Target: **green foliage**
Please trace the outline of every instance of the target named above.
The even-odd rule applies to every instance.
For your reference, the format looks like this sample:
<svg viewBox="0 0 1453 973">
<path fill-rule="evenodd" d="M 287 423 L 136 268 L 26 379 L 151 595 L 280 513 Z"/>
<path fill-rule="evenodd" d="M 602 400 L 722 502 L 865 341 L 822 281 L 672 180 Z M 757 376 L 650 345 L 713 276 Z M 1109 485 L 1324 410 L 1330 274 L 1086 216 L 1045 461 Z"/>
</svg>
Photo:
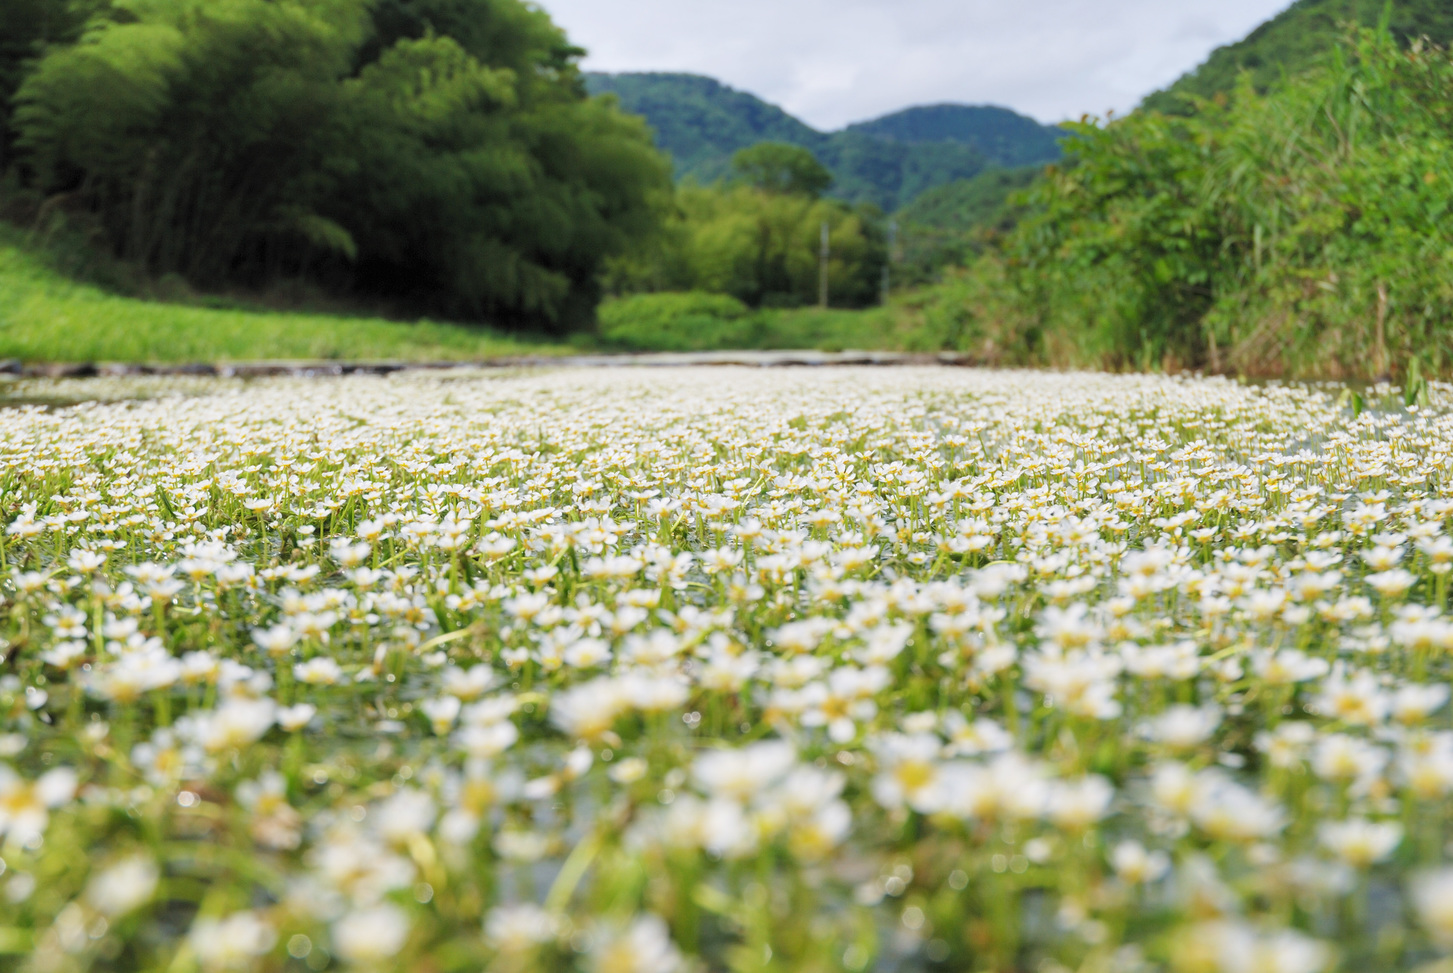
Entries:
<svg viewBox="0 0 1453 973">
<path fill-rule="evenodd" d="M 675 292 L 634 295 L 605 303 L 601 308 L 599 338 L 606 346 L 630 350 L 671 351 L 690 351 L 754 347 L 762 330 L 760 318 L 740 301 L 727 295 L 698 292 Z"/>
<path fill-rule="evenodd" d="M 312 182 L 337 149 L 341 94 L 335 80 L 349 69 L 352 54 L 368 26 L 365 0 L 279 0 L 118 0 L 113 9 L 127 18 L 98 20 L 80 43 L 50 51 L 19 90 L 16 117 L 21 146 L 42 190 L 83 194 L 122 255 L 158 272 L 176 271 L 201 281 L 219 282 L 268 238 L 320 221 Z"/>
<path fill-rule="evenodd" d="M 1348 24 L 1374 25 L 1380 23 L 1387 12 L 1387 28 L 1403 47 L 1424 36 L 1439 45 L 1453 41 L 1453 7 L 1443 0 L 1299 0 L 1240 41 L 1215 50 L 1205 63 L 1167 88 L 1146 97 L 1143 107 L 1172 114 L 1192 111 L 1196 99 L 1231 94 L 1243 72 L 1250 74 L 1254 88 L 1263 93 L 1281 79 L 1326 64 L 1344 35 Z"/>
<path fill-rule="evenodd" d="M 14 134 L 11 124 L 14 97 L 32 61 L 51 45 L 74 43 L 87 20 L 103 5 L 104 0 L 5 0 L 0 6 L 0 174 L 10 165 Z"/>
<path fill-rule="evenodd" d="M 598 296 L 596 277 L 602 260 L 630 249 L 655 231 L 669 191 L 669 172 L 641 122 L 586 94 L 573 60 L 580 54 L 539 9 L 517 0 L 113 0 L 77 44 L 50 48 L 21 86 L 15 119 L 34 186 L 95 218 L 116 251 L 155 273 L 177 272 L 202 285 L 268 281 L 286 273 L 406 300 L 419 309 L 460 318 L 528 322 L 564 328 L 588 323 Z"/>
<path fill-rule="evenodd" d="M 947 268 L 939 282 L 912 290 L 895 298 L 895 310 L 902 343 L 908 350 L 950 350 L 965 353 L 983 364 L 1026 366 L 1103 364 L 1075 346 L 1066 347 L 1064 335 L 1046 331 L 1037 308 L 1025 299 L 1022 289 L 1027 282 L 993 249 L 963 268 Z"/>
<path fill-rule="evenodd" d="M 988 164 L 977 151 L 966 146 L 946 142 L 909 145 L 849 131 L 834 135 L 820 155 L 836 176 L 834 194 L 845 200 L 867 202 L 888 212 L 898 209 L 933 187 L 957 180 L 970 178 L 985 170 Z"/>
<path fill-rule="evenodd" d="M 1042 170 L 1042 166 L 1027 166 L 1017 169 L 991 169 L 969 180 L 961 180 L 927 191 L 894 215 L 899 227 L 893 274 L 900 284 L 919 284 L 938 279 L 945 268 L 964 265 L 1017 223 L 1026 211 L 1016 195 L 1031 186 Z"/>
<path fill-rule="evenodd" d="M 816 199 L 832 185 L 833 175 L 811 152 L 800 147 L 784 143 L 764 142 L 738 151 L 732 158 L 733 171 L 749 185 L 763 192 L 804 196 Z"/>
<path fill-rule="evenodd" d="M 810 151 L 831 170 L 835 178 L 832 195 L 851 202 L 870 202 L 885 211 L 897 210 L 928 190 L 955 180 L 971 178 L 989 167 L 1055 159 L 1059 132 L 1004 109 L 960 106 L 906 112 L 830 134 L 816 131 L 775 106 L 706 78 L 682 74 L 590 74 L 585 77 L 592 91 L 616 95 L 625 109 L 644 116 L 655 132 L 658 145 L 673 157 L 678 178 L 709 184 L 730 175 L 733 154 L 763 141 L 793 144 Z"/>
<path fill-rule="evenodd" d="M 829 291 L 835 306 L 861 306 L 876 302 L 886 251 L 879 214 L 807 195 L 769 192 L 743 184 L 708 187 L 685 185 L 677 191 L 677 214 L 654 253 L 645 258 L 615 264 L 608 283 L 618 294 L 639 291 L 700 291 L 729 295 L 753 307 L 806 305 L 817 301 L 821 225 L 829 225 Z"/>
<path fill-rule="evenodd" d="M 814 349 L 832 352 L 850 350 L 922 350 L 904 345 L 905 336 L 900 334 L 897 318 L 891 309 L 879 307 L 852 310 L 836 308 L 825 310 L 814 307 L 769 309 L 760 312 L 763 321 L 762 334 L 755 347 L 765 349 Z"/>
<path fill-rule="evenodd" d="M 1368 31 L 1323 67 L 1259 95 L 1248 77 L 1226 106 L 1202 101 L 1194 117 L 1176 117 L 1145 111 L 1107 125 L 1082 124 L 1067 146 L 1075 165 L 1052 168 L 1031 192 L 1031 212 L 1002 243 L 939 295 L 947 302 L 970 302 L 964 333 L 994 342 L 1007 355 L 1135 368 L 1171 365 L 1234 369 L 1245 373 L 1372 377 L 1402 371 L 1415 355 L 1429 374 L 1448 374 L 1453 364 L 1453 226 L 1448 217 L 1453 183 L 1453 60 L 1442 50 L 1399 50 L 1392 36 Z"/>
<path fill-rule="evenodd" d="M 283 359 L 414 360 L 481 359 L 520 354 L 553 354 L 570 350 L 566 347 L 524 343 L 494 331 L 428 322 L 404 323 L 373 318 L 281 313 L 167 304 L 120 296 L 74 280 L 75 267 L 54 268 L 45 249 L 12 230 L 0 231 L 0 357 L 34 361 L 208 362 Z M 64 256 L 72 259 L 75 250 L 67 247 Z"/>
<path fill-rule="evenodd" d="M 655 132 L 658 145 L 672 156 L 678 177 L 694 177 L 701 182 L 712 182 L 728 174 L 733 153 L 760 142 L 781 142 L 801 146 L 816 153 L 821 150 L 826 137 L 779 108 L 745 92 L 738 91 L 709 78 L 687 74 L 645 73 L 606 74 L 590 73 L 584 77 L 593 93 L 615 95 L 624 109 L 644 117 Z"/>
<path fill-rule="evenodd" d="M 909 108 L 871 121 L 851 125 L 847 130 L 906 143 L 958 143 L 977 149 L 992 165 L 1012 168 L 1048 163 L 1060 157 L 1059 139 L 1065 134 L 1059 128 L 1042 125 L 1034 120 L 1002 107 L 985 105 L 942 104 Z"/>
<path fill-rule="evenodd" d="M 698 292 L 665 292 L 636 295 L 610 300 L 602 305 L 600 339 L 607 348 L 634 351 L 710 351 L 752 349 L 815 349 L 832 351 L 907 347 L 913 336 L 898 333 L 893 312 L 882 308 L 858 310 L 803 308 L 774 308 L 753 310 L 730 296 Z"/>
</svg>

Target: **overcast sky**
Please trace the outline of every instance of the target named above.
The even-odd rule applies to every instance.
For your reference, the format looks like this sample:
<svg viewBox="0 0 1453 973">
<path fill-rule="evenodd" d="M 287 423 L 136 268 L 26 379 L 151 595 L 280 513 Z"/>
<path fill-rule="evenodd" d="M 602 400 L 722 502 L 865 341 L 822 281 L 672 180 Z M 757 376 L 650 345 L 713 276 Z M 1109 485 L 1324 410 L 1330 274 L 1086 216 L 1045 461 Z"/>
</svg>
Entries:
<svg viewBox="0 0 1453 973">
<path fill-rule="evenodd" d="M 574 42 L 591 51 L 585 66 L 600 71 L 687 71 L 708 75 L 769 100 L 819 128 L 832 129 L 917 104 L 950 102 L 1003 104 L 1046 122 L 1132 108 L 1143 97 L 1201 62 L 1213 48 L 1241 37 L 1286 6 L 1291 0 L 540 0 Z"/>
</svg>

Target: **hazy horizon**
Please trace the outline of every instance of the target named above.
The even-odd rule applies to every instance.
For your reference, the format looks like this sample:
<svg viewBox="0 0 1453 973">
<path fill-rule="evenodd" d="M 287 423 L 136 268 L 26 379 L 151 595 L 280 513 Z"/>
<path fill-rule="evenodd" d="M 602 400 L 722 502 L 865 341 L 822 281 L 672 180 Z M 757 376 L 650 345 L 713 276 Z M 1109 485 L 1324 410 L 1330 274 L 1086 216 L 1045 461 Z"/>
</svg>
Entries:
<svg viewBox="0 0 1453 973">
<path fill-rule="evenodd" d="M 777 105 L 819 129 L 831 130 L 917 105 L 948 103 L 1000 105 L 1048 123 L 1110 111 L 1127 112 L 1144 97 L 1200 64 L 1217 47 L 1239 39 L 1289 5 L 1291 0 L 1184 0 L 1172 5 L 1142 0 L 1092 7 L 1076 0 L 1023 0 L 1012 8 L 989 0 L 731 0 L 548 0 L 541 5 L 567 30 L 572 41 L 589 51 L 584 68 L 604 72 L 678 72 L 705 75 Z"/>
</svg>

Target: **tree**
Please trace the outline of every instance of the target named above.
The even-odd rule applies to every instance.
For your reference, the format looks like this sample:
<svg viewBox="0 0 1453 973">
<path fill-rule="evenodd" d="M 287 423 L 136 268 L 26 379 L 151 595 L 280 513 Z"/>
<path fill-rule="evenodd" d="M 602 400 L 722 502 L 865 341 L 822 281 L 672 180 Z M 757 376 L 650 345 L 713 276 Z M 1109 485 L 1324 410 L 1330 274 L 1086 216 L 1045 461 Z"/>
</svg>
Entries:
<svg viewBox="0 0 1453 973">
<path fill-rule="evenodd" d="M 828 277 L 835 304 L 858 307 L 877 301 L 886 253 L 881 214 L 868 207 L 852 208 L 840 201 L 764 191 L 745 185 L 687 186 L 677 190 L 677 214 L 650 255 L 611 263 L 610 280 L 614 293 L 649 291 L 694 291 L 730 295 L 753 307 L 811 304 L 817 297 L 821 225 L 829 225 L 831 252 Z"/>
<path fill-rule="evenodd" d="M 119 254 L 157 272 L 178 272 L 209 286 L 249 272 L 278 270 L 283 260 L 306 245 L 351 256 L 355 250 L 346 230 L 321 216 L 316 208 L 343 143 L 338 125 L 341 92 L 337 85 L 367 27 L 367 0 L 130 0 L 122 6 L 129 18 L 98 20 L 77 45 L 53 49 L 38 64 L 18 93 L 19 141 L 43 191 L 76 194 L 96 212 Z"/>
<path fill-rule="evenodd" d="M 0 174 L 10 165 L 14 133 L 11 128 L 13 99 L 33 59 L 41 55 L 50 45 L 74 43 L 85 23 L 103 4 L 105 0 L 5 0 L 0 5 Z"/>
<path fill-rule="evenodd" d="M 738 151 L 732 158 L 733 170 L 748 184 L 765 192 L 786 195 L 801 195 L 815 200 L 833 184 L 833 174 L 807 149 L 785 143 L 765 142 Z"/>
</svg>

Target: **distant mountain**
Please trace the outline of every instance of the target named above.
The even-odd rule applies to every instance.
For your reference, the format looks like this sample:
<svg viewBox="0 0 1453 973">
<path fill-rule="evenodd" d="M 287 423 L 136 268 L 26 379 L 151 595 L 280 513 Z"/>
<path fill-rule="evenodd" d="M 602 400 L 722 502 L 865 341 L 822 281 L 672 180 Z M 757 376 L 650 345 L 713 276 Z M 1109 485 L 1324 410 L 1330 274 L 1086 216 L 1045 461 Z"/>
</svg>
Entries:
<svg viewBox="0 0 1453 973">
<path fill-rule="evenodd" d="M 673 156 L 678 176 L 697 175 L 712 180 L 725 172 L 731 155 L 739 149 L 765 141 L 788 142 L 819 152 L 825 147 L 828 137 L 771 104 L 749 93 L 738 91 L 707 77 L 688 74 L 646 73 L 611 74 L 588 73 L 585 80 L 592 94 L 614 93 L 627 111 L 645 117 L 657 133 L 658 145 Z"/>
<path fill-rule="evenodd" d="M 975 149 L 997 166 L 1014 167 L 1052 161 L 1061 155 L 1057 140 L 1065 134 L 1057 128 L 1042 125 L 1034 120 L 1003 107 L 940 104 L 909 108 L 875 120 L 852 125 L 846 130 L 907 143 L 930 143 L 947 142 L 966 145 Z"/>
<path fill-rule="evenodd" d="M 625 110 L 644 116 L 656 131 L 658 145 L 673 156 L 678 177 L 710 182 L 728 174 L 732 155 L 740 149 L 765 141 L 789 142 L 811 150 L 833 171 L 836 181 L 831 194 L 854 202 L 871 202 L 891 213 L 932 188 L 972 177 L 997 166 L 1053 161 L 1059 154 L 1055 131 L 1003 108 L 949 106 L 913 109 L 833 133 L 817 131 L 778 107 L 706 77 L 669 73 L 612 74 L 587 74 L 591 93 L 615 93 Z"/>
<path fill-rule="evenodd" d="M 1233 89 L 1241 72 L 1249 71 L 1256 87 L 1263 90 L 1284 75 L 1294 74 L 1316 65 L 1331 53 L 1349 22 L 1371 27 L 1379 23 L 1388 0 L 1300 0 L 1256 29 L 1242 40 L 1216 49 L 1204 63 L 1163 90 L 1153 93 L 1142 102 L 1143 107 L 1173 113 L 1189 110 L 1183 95 L 1210 97 Z M 1424 36 L 1443 46 L 1453 40 L 1453 4 L 1446 0 L 1392 0 L 1389 29 L 1405 44 Z"/>
</svg>

